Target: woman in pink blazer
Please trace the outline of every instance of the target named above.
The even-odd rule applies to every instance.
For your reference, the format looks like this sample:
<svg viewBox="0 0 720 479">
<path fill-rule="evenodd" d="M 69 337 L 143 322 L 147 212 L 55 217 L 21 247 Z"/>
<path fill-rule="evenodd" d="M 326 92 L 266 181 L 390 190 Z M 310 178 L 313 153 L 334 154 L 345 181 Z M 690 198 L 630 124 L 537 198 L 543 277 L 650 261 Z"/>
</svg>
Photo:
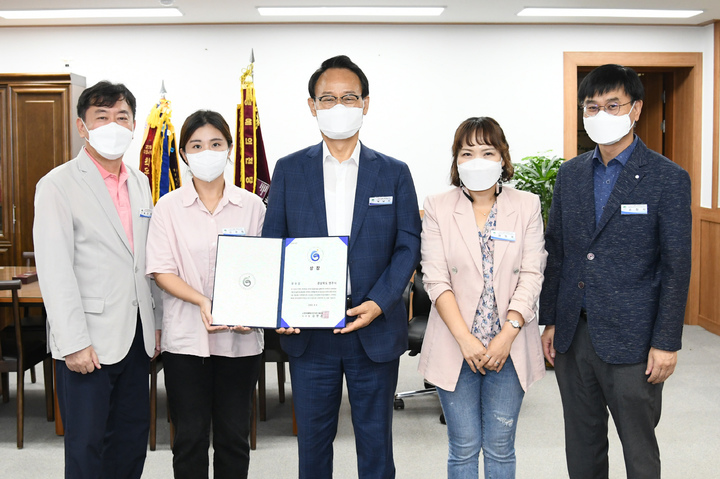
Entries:
<svg viewBox="0 0 720 479">
<path fill-rule="evenodd" d="M 485 477 L 515 478 L 514 438 L 523 394 L 533 382 L 543 377 L 545 370 L 536 313 L 536 306 L 542 283 L 546 258 L 540 202 L 536 195 L 502 186 L 499 182 L 512 179 L 513 169 L 504 133 L 496 121 L 487 117 L 466 119 L 455 132 L 451 173 L 453 190 L 425 199 L 421 249 L 425 287 L 433 303 L 423 344 L 419 369 L 427 381 L 436 385 L 447 423 L 449 442 L 448 478 L 478 478 L 479 452 L 483 450 Z"/>
</svg>

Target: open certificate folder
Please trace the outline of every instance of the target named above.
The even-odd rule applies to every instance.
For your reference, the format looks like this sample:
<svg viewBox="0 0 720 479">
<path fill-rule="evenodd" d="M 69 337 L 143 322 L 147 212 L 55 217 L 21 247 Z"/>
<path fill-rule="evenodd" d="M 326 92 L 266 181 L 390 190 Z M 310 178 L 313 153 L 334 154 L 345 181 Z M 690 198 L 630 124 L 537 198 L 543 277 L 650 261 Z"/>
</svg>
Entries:
<svg viewBox="0 0 720 479">
<path fill-rule="evenodd" d="M 345 327 L 348 237 L 290 238 L 283 239 L 220 235 L 218 241 L 212 312 L 213 324 L 221 325 L 269 328 L 285 327 L 308 328 L 328 328 Z"/>
</svg>

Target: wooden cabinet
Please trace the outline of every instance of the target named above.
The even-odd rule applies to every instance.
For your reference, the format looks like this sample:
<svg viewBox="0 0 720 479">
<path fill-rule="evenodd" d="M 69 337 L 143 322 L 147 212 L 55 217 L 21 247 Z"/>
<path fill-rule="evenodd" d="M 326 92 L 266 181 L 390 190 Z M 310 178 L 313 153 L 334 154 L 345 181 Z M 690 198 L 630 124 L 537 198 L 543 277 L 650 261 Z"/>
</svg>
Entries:
<svg viewBox="0 0 720 479">
<path fill-rule="evenodd" d="M 32 238 L 35 185 L 51 169 L 75 157 L 83 144 L 76 127 L 76 106 L 78 98 L 85 87 L 85 78 L 74 74 L 0 74 L 0 265 L 23 265 L 22 252 L 34 250 Z"/>
</svg>

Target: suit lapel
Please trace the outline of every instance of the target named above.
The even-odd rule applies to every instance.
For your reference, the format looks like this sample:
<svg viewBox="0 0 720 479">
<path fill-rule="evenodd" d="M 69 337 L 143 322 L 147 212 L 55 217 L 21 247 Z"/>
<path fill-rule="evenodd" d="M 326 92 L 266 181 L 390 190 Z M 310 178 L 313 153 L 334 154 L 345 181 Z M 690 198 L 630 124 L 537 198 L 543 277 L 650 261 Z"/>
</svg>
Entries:
<svg viewBox="0 0 720 479">
<path fill-rule="evenodd" d="M 371 198 L 375 189 L 376 180 L 378 176 L 380 166 L 376 159 L 376 155 L 374 151 L 361 145 L 357 182 L 349 247 L 349 251 L 352 250 L 368 211 L 369 203 L 369 198 Z"/>
<path fill-rule="evenodd" d="M 466 198 L 458 188 L 459 193 L 453 215 L 454 219 L 477 270 L 481 275 L 483 274 L 482 259 L 482 252 L 480 247 L 478 231 L 472 207 L 472 203 Z"/>
<path fill-rule="evenodd" d="M 586 160 L 585 164 L 581 165 L 581 180 L 577 183 L 576 187 L 580 189 L 578 197 L 583 199 L 579 206 L 581 210 L 580 218 L 584 219 L 587 230 L 587 235 L 591 236 L 596 229 L 595 222 L 595 208 L 594 185 L 594 160 L 591 154 Z"/>
<path fill-rule="evenodd" d="M 310 198 L 313 211 L 313 217 L 317 219 L 320 233 L 319 236 L 328 236 L 326 209 L 324 191 L 324 178 L 323 171 L 322 142 L 314 147 L 309 149 L 307 153 L 307 160 L 303 164 L 305 180 L 305 186 L 310 190 Z"/>
<path fill-rule="evenodd" d="M 647 159 L 645 153 L 645 146 L 639 140 L 634 151 L 618 177 L 593 236 L 594 239 L 605 226 L 633 190 L 642 179 L 645 173 L 642 168 L 647 164 Z"/>
<path fill-rule="evenodd" d="M 131 216 L 133 235 L 133 244 L 136 249 L 139 243 L 147 236 L 143 233 L 142 228 L 145 220 L 140 217 L 140 210 L 146 206 L 138 180 L 134 175 L 130 174 L 129 175 L 127 182 L 131 208 Z M 135 256 L 135 251 L 132 252 Z"/>
<path fill-rule="evenodd" d="M 82 179 L 88 186 L 98 201 L 102 209 L 129 253 L 133 253 L 131 249 L 125 232 L 121 222 L 116 208 L 110 197 L 107 187 L 99 171 L 91 159 L 85 154 L 83 150 L 79 156 L 78 168 L 80 169 Z"/>
<path fill-rule="evenodd" d="M 496 230 L 505 232 L 508 231 L 516 232 L 517 213 L 508 195 L 501 193 L 497 198 Z M 494 269 L 497 270 L 511 242 L 502 240 L 494 240 Z"/>
</svg>

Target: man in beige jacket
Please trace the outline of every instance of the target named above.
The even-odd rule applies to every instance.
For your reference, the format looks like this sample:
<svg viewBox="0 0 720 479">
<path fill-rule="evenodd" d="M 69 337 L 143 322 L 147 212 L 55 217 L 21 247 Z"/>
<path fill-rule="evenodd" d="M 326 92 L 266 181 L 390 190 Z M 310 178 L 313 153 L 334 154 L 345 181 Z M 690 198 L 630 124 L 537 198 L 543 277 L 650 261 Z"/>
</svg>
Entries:
<svg viewBox="0 0 720 479">
<path fill-rule="evenodd" d="M 101 82 L 83 92 L 79 99 L 77 129 L 86 142 L 76 158 L 54 169 L 39 181 L 36 191 L 33 234 L 38 276 L 48 316 L 48 343 L 53 356 L 57 360 L 57 389 L 60 412 L 65 428 L 65 478 L 140 478 L 143 469 L 149 426 L 148 374 L 150 357 L 155 351 L 155 330 L 150 285 L 145 276 L 145 245 L 148 225 L 152 210 L 152 199 L 147 178 L 137 170 L 124 166 L 122 158 L 132 139 L 135 125 L 135 98 L 124 85 Z"/>
</svg>

